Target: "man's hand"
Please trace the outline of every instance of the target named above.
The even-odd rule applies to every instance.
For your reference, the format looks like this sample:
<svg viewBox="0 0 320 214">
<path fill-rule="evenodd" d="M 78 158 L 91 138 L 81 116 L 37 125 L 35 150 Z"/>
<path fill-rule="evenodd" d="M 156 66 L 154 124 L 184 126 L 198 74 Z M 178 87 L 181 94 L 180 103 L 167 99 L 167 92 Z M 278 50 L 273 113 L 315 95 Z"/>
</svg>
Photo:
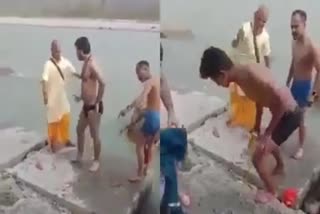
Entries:
<svg viewBox="0 0 320 214">
<path fill-rule="evenodd" d="M 127 108 L 120 111 L 118 117 L 118 118 L 123 117 L 125 117 L 128 112 L 128 106 Z"/>
<path fill-rule="evenodd" d="M 73 95 L 75 102 L 77 102 L 77 103 L 81 101 L 81 97 L 77 95 Z"/>
<path fill-rule="evenodd" d="M 255 125 L 255 127 L 250 131 L 256 133 L 257 135 L 258 136 L 259 136 L 261 131 L 259 126 Z"/>
<path fill-rule="evenodd" d="M 269 153 L 273 151 L 277 145 L 273 142 L 271 136 L 269 135 L 263 134 L 259 136 L 258 135 L 257 142 L 259 142 L 258 149 L 261 151 L 259 152 L 265 153 Z"/>
<path fill-rule="evenodd" d="M 178 127 L 179 124 L 175 114 L 174 112 L 168 112 L 168 122 L 167 126 L 170 127 Z"/>
<path fill-rule="evenodd" d="M 72 75 L 77 78 L 80 79 L 81 79 L 81 75 L 75 72 L 73 72 Z"/>
<path fill-rule="evenodd" d="M 134 127 L 132 126 L 134 125 L 130 124 L 128 125 L 122 129 L 120 130 L 120 134 L 121 136 L 124 132 L 128 131 Z"/>
<path fill-rule="evenodd" d="M 245 33 L 243 29 L 244 28 L 240 28 L 237 34 L 237 40 L 240 41 L 244 39 Z"/>
</svg>

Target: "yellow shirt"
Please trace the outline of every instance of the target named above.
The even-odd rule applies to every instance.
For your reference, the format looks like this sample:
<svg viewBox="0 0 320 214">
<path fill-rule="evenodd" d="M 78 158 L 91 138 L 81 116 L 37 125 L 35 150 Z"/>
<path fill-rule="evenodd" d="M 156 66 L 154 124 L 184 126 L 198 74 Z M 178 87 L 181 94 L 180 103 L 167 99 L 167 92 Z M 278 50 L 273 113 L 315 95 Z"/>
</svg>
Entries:
<svg viewBox="0 0 320 214">
<path fill-rule="evenodd" d="M 244 32 L 244 36 L 243 40 L 240 41 L 238 46 L 234 51 L 235 56 L 234 56 L 238 64 L 239 63 L 255 63 L 256 61 L 254 45 L 254 38 L 252 30 L 251 23 L 247 22 L 243 24 L 241 28 L 242 28 Z M 270 41 L 269 35 L 266 29 L 264 28 L 261 34 L 257 35 L 256 38 L 257 42 L 257 46 L 259 51 L 260 62 L 264 64 L 264 56 L 269 56 L 271 52 Z"/>
<path fill-rule="evenodd" d="M 51 60 L 49 60 L 45 63 L 44 70 L 42 76 L 42 80 L 45 81 L 48 98 L 47 111 L 47 117 L 48 123 L 51 123 L 59 121 L 63 115 L 70 112 L 70 105 L 67 96 L 65 87 L 66 81 L 68 81 L 76 71 L 74 67 L 69 60 L 65 59 L 66 58 L 61 57 L 61 60 L 57 64 L 60 68 L 64 76 L 65 80 L 63 80 L 58 70 Z"/>
</svg>

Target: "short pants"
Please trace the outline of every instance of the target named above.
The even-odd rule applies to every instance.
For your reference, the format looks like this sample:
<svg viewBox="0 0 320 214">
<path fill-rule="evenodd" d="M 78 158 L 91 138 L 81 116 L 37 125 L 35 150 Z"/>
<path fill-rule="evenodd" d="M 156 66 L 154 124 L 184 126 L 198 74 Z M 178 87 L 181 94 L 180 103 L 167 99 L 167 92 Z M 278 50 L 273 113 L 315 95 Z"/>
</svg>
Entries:
<svg viewBox="0 0 320 214">
<path fill-rule="evenodd" d="M 302 109 L 301 108 L 297 106 L 293 111 L 289 111 L 284 114 L 280 120 L 280 121 L 274 130 L 272 134 L 272 140 L 279 146 L 286 141 L 289 137 L 300 125 L 302 119 L 303 113 Z"/>
<path fill-rule="evenodd" d="M 144 112 L 144 122 L 141 129 L 142 133 L 146 136 L 155 136 L 158 132 L 160 129 L 160 112 L 158 111 L 154 111 L 148 110 Z"/>
<path fill-rule="evenodd" d="M 311 90 L 311 84 L 312 86 L 311 80 L 294 80 L 291 87 L 291 92 L 294 98 L 298 104 L 301 108 L 307 107 L 309 104 L 309 98 Z"/>
</svg>

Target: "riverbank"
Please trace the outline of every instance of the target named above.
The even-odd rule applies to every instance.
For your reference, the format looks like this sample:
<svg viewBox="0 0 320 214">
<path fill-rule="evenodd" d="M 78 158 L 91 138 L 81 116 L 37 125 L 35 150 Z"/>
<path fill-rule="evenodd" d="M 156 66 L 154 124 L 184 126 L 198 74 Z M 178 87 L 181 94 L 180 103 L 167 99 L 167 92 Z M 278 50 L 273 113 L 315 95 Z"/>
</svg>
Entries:
<svg viewBox="0 0 320 214">
<path fill-rule="evenodd" d="M 160 25 L 158 22 L 146 21 L 135 20 L 115 19 L 99 19 L 77 18 L 36 18 L 14 17 L 0 17 L 0 25 L 23 25 L 44 27 L 75 28 L 93 29 L 102 30 L 114 30 L 131 31 L 152 32 L 156 32 L 154 33 L 160 32 Z"/>
</svg>

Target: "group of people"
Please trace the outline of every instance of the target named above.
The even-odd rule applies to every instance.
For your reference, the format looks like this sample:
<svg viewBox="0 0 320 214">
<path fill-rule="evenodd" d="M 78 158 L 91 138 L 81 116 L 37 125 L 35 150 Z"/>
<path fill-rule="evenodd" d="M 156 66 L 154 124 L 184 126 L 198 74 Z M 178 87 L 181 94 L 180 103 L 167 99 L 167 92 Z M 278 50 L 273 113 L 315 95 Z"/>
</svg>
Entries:
<svg viewBox="0 0 320 214">
<path fill-rule="evenodd" d="M 302 10 L 294 10 L 291 16 L 292 46 L 292 60 L 286 84 L 281 85 L 276 82 L 270 71 L 270 55 L 271 51 L 269 37 L 265 27 L 268 17 L 268 9 L 264 6 L 260 6 L 254 15 L 253 22 L 246 22 L 239 30 L 236 37 L 232 42 L 232 46 L 235 50 L 234 55 L 230 56 L 220 49 L 215 47 L 210 47 L 205 50 L 201 59 L 200 76 L 204 79 L 210 79 L 220 86 L 228 88 L 232 87 L 231 105 L 232 115 L 226 124 L 231 125 L 242 125 L 258 134 L 258 145 L 252 157 L 253 164 L 265 185 L 265 190 L 258 190 L 256 200 L 264 204 L 276 197 L 277 187 L 274 180 L 274 175 L 284 175 L 284 164 L 279 148 L 295 130 L 299 128 L 299 148 L 293 156 L 298 159 L 303 157 L 303 144 L 305 140 L 305 109 L 312 104 L 312 99 L 317 98 L 317 93 L 319 89 L 320 51 L 307 34 L 306 30 L 307 14 Z M 78 152 L 74 163 L 81 163 L 84 147 L 84 130 L 89 127 L 94 147 L 94 161 L 89 171 L 98 171 L 100 164 L 101 141 L 99 131 L 101 114 L 103 114 L 103 99 L 105 84 L 103 76 L 92 55 L 89 40 L 85 37 L 81 37 L 74 41 L 78 59 L 83 62 L 81 74 L 77 73 L 71 62 L 61 55 L 61 47 L 56 39 L 51 44 L 51 58 L 46 62 L 42 78 L 43 93 L 44 103 L 47 109 L 48 131 L 48 142 L 53 152 L 61 146 L 73 146 L 69 137 L 70 108 L 65 89 L 65 83 L 71 76 L 81 80 L 81 94 L 74 97 L 77 102 L 82 101 L 83 107 L 80 113 L 77 128 L 77 144 Z M 142 60 L 136 64 L 136 72 L 138 80 L 143 83 L 143 90 L 136 99 L 120 112 L 118 116 L 125 116 L 129 111 L 134 110 L 130 124 L 123 129 L 121 133 L 125 132 L 130 141 L 135 142 L 138 167 L 136 176 L 128 179 L 132 182 L 138 182 L 146 175 L 151 162 L 155 146 L 159 140 L 161 99 L 168 112 L 168 122 L 167 127 L 178 127 L 169 88 L 163 73 L 158 77 L 151 72 L 149 62 Z M 263 112 L 263 108 L 268 108 L 272 115 L 269 124 L 262 134 L 260 127 Z M 263 162 L 264 157 L 270 154 L 275 158 L 277 165 L 273 171 L 268 171 Z M 244 119 L 239 117 L 240 108 L 248 110 Z M 313 85 L 313 68 L 318 72 Z M 160 57 L 162 62 L 163 52 L 161 47 Z"/>
<path fill-rule="evenodd" d="M 210 47 L 204 51 L 201 59 L 200 72 L 201 79 L 210 79 L 220 86 L 228 88 L 233 84 L 241 90 L 242 94 L 237 94 L 247 100 L 240 103 L 244 107 L 253 103 L 255 108 L 254 115 L 254 123 L 251 131 L 256 132 L 258 136 L 257 141 L 257 147 L 252 158 L 252 162 L 265 185 L 265 190 L 258 190 L 256 197 L 256 202 L 266 203 L 277 197 L 277 186 L 273 177 L 279 175 L 284 175 L 284 163 L 280 151 L 280 147 L 295 130 L 299 129 L 299 147 L 296 153 L 292 156 L 298 159 L 303 157 L 303 144 L 305 140 L 305 113 L 306 109 L 316 99 L 319 88 L 320 56 L 320 51 L 307 34 L 306 29 L 307 13 L 302 10 L 297 10 L 293 11 L 291 16 L 292 46 L 292 59 L 289 73 L 286 84 L 279 84 L 272 75 L 270 68 L 270 53 L 269 36 L 264 27 L 268 17 L 268 9 L 262 5 L 255 13 L 253 22 L 249 22 L 243 25 L 239 31 L 236 38 L 232 43 L 233 48 L 238 48 L 238 55 L 245 54 L 253 56 L 253 61 L 238 59 L 242 57 L 233 57 L 228 55 L 222 50 L 216 47 Z M 262 132 L 260 130 L 263 108 L 267 108 L 270 110 L 272 117 L 266 129 Z M 272 155 L 276 161 L 276 167 L 270 172 L 263 161 L 267 155 Z M 315 67 L 317 73 L 313 84 L 313 76 L 312 72 Z M 233 114 L 227 124 L 229 125 L 234 121 Z M 260 56 L 264 57 L 263 62 Z M 236 110 L 232 113 L 237 113 Z"/>
<path fill-rule="evenodd" d="M 300 160 L 303 156 L 303 145 L 305 141 L 306 131 L 304 120 L 306 108 L 310 106 L 314 100 L 318 98 L 317 93 L 319 89 L 318 78 L 320 69 L 319 64 L 319 50 L 308 35 L 306 31 L 307 15 L 305 11 L 301 10 L 296 10 L 292 12 L 291 21 L 291 27 L 293 40 L 292 43 L 292 59 L 286 85 L 291 88 L 291 92 L 301 109 L 303 109 L 303 118 L 299 127 L 299 146 L 293 157 Z M 260 6 L 254 14 L 254 21 L 244 23 L 238 32 L 236 38 L 232 41 L 233 53 L 231 57 L 233 61 L 240 64 L 257 63 L 261 63 L 270 69 L 270 56 L 271 52 L 270 37 L 265 27 L 269 17 L 268 9 L 264 6 Z M 238 125 L 242 126 L 250 130 L 254 130 L 260 132 L 259 128 L 255 126 L 257 120 L 262 120 L 255 115 L 260 115 L 262 109 L 246 96 L 237 84 L 231 82 L 231 116 L 227 123 L 229 126 Z M 313 76 L 312 72 L 314 68 L 317 70 L 314 85 L 312 85 Z"/>
<path fill-rule="evenodd" d="M 100 125 L 100 119 L 103 112 L 103 99 L 105 84 L 102 73 L 96 63 L 94 58 L 91 53 L 91 47 L 88 38 L 84 37 L 80 37 L 74 43 L 78 59 L 83 62 L 81 73 L 77 73 L 75 68 L 69 60 L 62 56 L 60 44 L 57 40 L 53 40 L 51 44 L 51 56 L 45 64 L 41 82 L 44 102 L 46 109 L 48 128 L 48 138 L 47 142 L 53 153 L 65 146 L 75 146 L 71 143 L 69 134 L 70 118 L 70 104 L 68 100 L 65 85 L 73 77 L 81 81 L 81 91 L 80 95 L 73 95 L 76 102 L 82 101 L 83 105 L 82 109 L 79 115 L 77 126 L 77 157 L 71 162 L 76 163 L 81 163 L 84 150 L 85 130 L 88 126 L 93 141 L 94 149 L 94 160 L 89 170 L 93 172 L 98 171 L 100 164 L 99 160 L 100 158 L 101 144 L 99 131 Z"/>
<path fill-rule="evenodd" d="M 104 108 L 102 100 L 104 95 L 105 82 L 101 71 L 94 59 L 91 53 L 90 41 L 85 37 L 80 37 L 75 42 L 75 47 L 78 59 L 83 62 L 81 73 L 78 73 L 70 61 L 62 56 L 60 44 L 57 40 L 53 40 L 51 44 L 51 56 L 45 64 L 41 82 L 44 102 L 46 108 L 48 127 L 48 138 L 47 142 L 52 151 L 55 152 L 65 146 L 75 146 L 71 143 L 69 134 L 70 118 L 70 104 L 68 100 L 65 86 L 72 77 L 81 80 L 81 91 L 80 95 L 73 95 L 76 102 L 83 101 L 83 106 L 79 116 L 76 130 L 77 136 L 77 157 L 71 162 L 76 164 L 81 163 L 84 150 L 85 132 L 86 128 L 89 127 L 90 135 L 93 141 L 94 149 L 94 160 L 92 165 L 89 170 L 93 172 L 98 171 L 100 164 L 101 141 L 99 132 L 100 126 L 100 121 Z M 131 103 L 124 110 L 120 111 L 119 116 L 125 116 L 130 110 L 134 109 L 130 124 L 123 129 L 121 133 L 125 131 L 129 140 L 135 143 L 138 164 L 137 175 L 128 180 L 132 182 L 138 182 L 145 176 L 152 160 L 152 154 L 156 143 L 159 139 L 160 123 L 160 101 L 161 99 L 168 113 L 168 124 L 173 125 L 177 125 L 173 104 L 167 81 L 163 73 L 159 77 L 151 73 L 149 62 L 143 60 L 136 63 L 136 72 L 138 80 L 143 83 L 143 89 L 140 95 Z"/>
</svg>

